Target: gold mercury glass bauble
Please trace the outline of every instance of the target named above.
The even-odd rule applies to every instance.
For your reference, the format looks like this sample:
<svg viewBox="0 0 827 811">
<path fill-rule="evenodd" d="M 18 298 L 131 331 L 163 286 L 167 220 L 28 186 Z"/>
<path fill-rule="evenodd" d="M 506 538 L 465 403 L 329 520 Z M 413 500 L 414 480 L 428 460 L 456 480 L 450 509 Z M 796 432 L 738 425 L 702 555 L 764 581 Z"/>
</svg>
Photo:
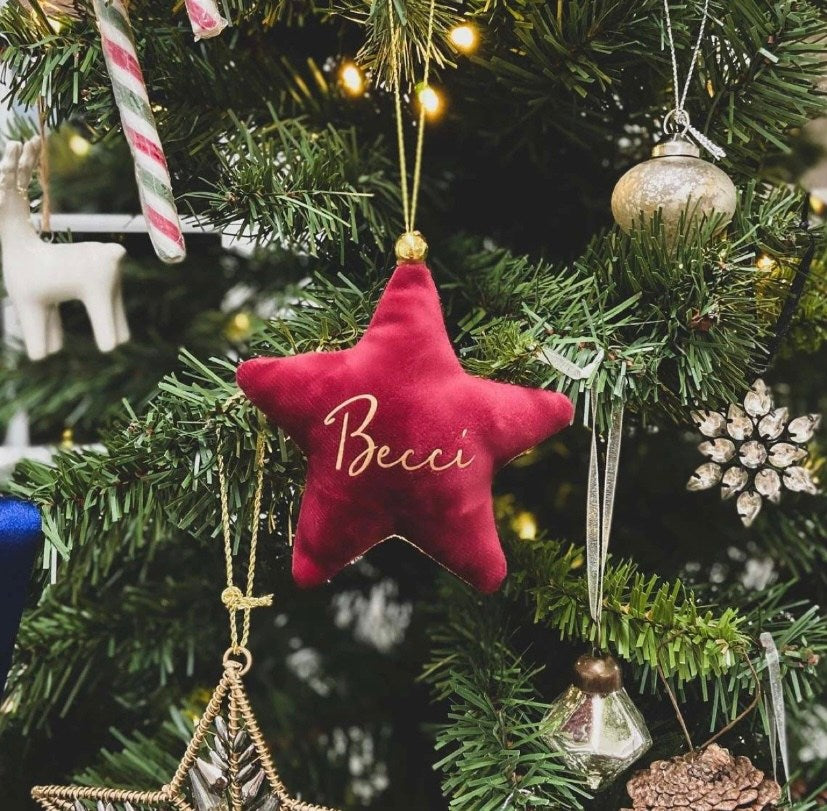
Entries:
<svg viewBox="0 0 827 811">
<path fill-rule="evenodd" d="M 671 245 L 679 234 L 682 217 L 696 225 L 711 215 L 719 216 L 717 233 L 730 222 L 735 212 L 737 196 L 735 185 L 724 171 L 700 157 L 700 149 L 695 143 L 680 135 L 675 135 L 654 146 L 652 158 L 629 169 L 615 185 L 611 202 L 612 212 L 617 223 L 627 233 L 648 224 L 656 213 L 660 211 L 667 243 Z"/>
</svg>

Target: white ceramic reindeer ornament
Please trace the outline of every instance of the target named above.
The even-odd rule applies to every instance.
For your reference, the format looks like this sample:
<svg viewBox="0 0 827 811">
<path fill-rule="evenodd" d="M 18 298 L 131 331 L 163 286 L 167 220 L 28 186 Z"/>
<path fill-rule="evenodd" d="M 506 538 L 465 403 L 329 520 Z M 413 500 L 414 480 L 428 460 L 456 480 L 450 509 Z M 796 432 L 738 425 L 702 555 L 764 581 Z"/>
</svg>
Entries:
<svg viewBox="0 0 827 811">
<path fill-rule="evenodd" d="M 122 296 L 122 260 L 126 252 L 123 246 L 115 243 L 88 242 L 52 244 L 41 240 L 31 221 L 28 187 L 40 156 L 41 141 L 37 137 L 24 143 L 8 142 L 0 166 L 0 254 L 6 290 L 17 314 L 27 354 L 31 360 L 39 360 L 62 349 L 63 331 L 58 306 L 61 302 L 78 299 L 83 302 L 90 320 L 98 348 L 105 353 L 129 339 L 129 332 Z"/>
</svg>

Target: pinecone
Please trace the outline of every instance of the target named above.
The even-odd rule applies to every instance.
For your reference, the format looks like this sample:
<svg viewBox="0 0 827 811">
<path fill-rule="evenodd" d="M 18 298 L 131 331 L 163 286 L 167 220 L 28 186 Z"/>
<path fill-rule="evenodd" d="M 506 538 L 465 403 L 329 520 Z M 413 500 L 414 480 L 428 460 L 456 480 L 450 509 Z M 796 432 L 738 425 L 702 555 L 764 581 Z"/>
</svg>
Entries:
<svg viewBox="0 0 827 811">
<path fill-rule="evenodd" d="M 703 750 L 666 761 L 656 761 L 647 769 L 636 772 L 626 785 L 634 808 L 621 811 L 768 811 L 781 799 L 782 791 L 778 783 L 765 777 L 763 772 L 755 768 L 747 756 L 732 757 L 730 751 L 712 743 Z"/>
</svg>

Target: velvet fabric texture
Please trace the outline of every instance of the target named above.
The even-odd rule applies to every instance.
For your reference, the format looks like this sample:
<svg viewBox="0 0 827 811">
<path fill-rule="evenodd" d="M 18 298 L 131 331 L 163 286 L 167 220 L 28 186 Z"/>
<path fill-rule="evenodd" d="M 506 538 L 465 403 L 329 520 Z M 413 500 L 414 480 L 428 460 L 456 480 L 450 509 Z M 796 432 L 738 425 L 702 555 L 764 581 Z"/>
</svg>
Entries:
<svg viewBox="0 0 827 811">
<path fill-rule="evenodd" d="M 0 693 L 4 687 L 12 659 L 14 645 L 28 593 L 28 589 L 36 554 L 41 542 L 41 517 L 38 508 L 29 503 L 10 498 L 0 498 Z"/>
<path fill-rule="evenodd" d="M 308 458 L 308 474 L 295 537 L 292 572 L 298 585 L 308 587 L 322 584 L 373 546 L 397 535 L 484 593 L 498 589 L 506 574 L 506 563 L 496 529 L 491 492 L 493 474 L 508 461 L 569 424 L 574 414 L 571 402 L 562 394 L 495 382 L 470 375 L 461 368 L 447 333 L 435 284 L 425 264 L 398 265 L 362 338 L 352 348 L 334 352 L 316 352 L 281 358 L 256 358 L 240 364 L 236 380 L 249 399 L 298 444 Z"/>
</svg>

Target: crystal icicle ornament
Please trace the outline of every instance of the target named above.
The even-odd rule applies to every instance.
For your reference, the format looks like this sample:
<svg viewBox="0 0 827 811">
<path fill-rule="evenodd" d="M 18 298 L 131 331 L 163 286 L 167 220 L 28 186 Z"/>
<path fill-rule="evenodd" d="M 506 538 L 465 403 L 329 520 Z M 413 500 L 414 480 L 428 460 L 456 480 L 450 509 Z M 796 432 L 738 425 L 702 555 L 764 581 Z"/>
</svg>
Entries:
<svg viewBox="0 0 827 811">
<path fill-rule="evenodd" d="M 787 407 L 775 408 L 770 388 L 759 378 L 745 395 L 743 404 L 731 403 L 725 414 L 708 410 L 692 412 L 692 417 L 702 434 L 709 438 L 698 446 L 699 451 L 711 461 L 703 464 L 694 472 L 687 483 L 687 489 L 693 491 L 710 489 L 720 482 L 722 499 L 728 499 L 738 494 L 736 506 L 744 526 L 750 526 L 761 512 L 764 498 L 777 504 L 784 489 L 810 494 L 818 493 L 818 487 L 810 471 L 801 465 L 809 455 L 806 445 L 820 424 L 821 416 L 814 413 L 790 420 Z"/>
<path fill-rule="evenodd" d="M 651 746 L 652 739 L 641 714 L 623 687 L 619 664 L 610 656 L 583 655 L 577 661 L 574 668 L 574 682 L 551 706 L 541 725 L 541 735 L 551 748 L 559 752 L 570 769 L 583 777 L 587 784 L 595 790 L 607 784 L 634 762 Z"/>
</svg>

